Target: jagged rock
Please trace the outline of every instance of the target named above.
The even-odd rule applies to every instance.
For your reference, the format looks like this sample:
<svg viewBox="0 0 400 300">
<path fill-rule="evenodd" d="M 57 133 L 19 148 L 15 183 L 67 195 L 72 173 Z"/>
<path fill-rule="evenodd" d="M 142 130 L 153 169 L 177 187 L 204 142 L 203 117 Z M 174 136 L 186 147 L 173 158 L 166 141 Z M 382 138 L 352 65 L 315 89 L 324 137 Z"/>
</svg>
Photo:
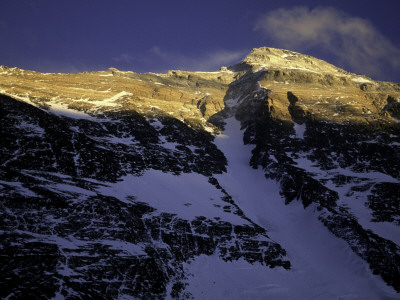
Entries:
<svg viewBox="0 0 400 300">
<path fill-rule="evenodd" d="M 234 138 L 225 134 L 226 121 L 234 117 L 240 122 L 244 143 L 253 145 L 250 160 L 242 163 L 261 169 L 267 180 L 275 182 L 286 208 L 299 201 L 306 211 L 315 210 L 309 215 L 323 225 L 369 266 L 372 274 L 377 274 L 396 291 L 400 291 L 400 248 L 397 238 L 382 230 L 380 225 L 391 226 L 393 232 L 398 232 L 399 220 L 400 140 L 400 84 L 380 82 L 348 72 L 313 57 L 285 50 L 263 47 L 252 51 L 241 63 L 212 72 L 170 71 L 166 74 L 124 72 L 113 68 L 103 71 L 68 74 L 45 74 L 0 66 L 0 116 L 1 122 L 0 189 L 0 297 L 21 299 L 84 298 L 139 298 L 143 299 L 190 298 L 190 273 L 185 266 L 202 256 L 216 256 L 228 264 L 240 261 L 264 268 L 279 268 L 284 272 L 291 272 L 290 249 L 269 237 L 274 230 L 256 218 L 264 212 L 251 211 L 244 198 L 238 199 L 235 188 L 219 180 L 231 176 L 229 166 L 233 163 L 217 145 L 216 138 Z"/>
</svg>

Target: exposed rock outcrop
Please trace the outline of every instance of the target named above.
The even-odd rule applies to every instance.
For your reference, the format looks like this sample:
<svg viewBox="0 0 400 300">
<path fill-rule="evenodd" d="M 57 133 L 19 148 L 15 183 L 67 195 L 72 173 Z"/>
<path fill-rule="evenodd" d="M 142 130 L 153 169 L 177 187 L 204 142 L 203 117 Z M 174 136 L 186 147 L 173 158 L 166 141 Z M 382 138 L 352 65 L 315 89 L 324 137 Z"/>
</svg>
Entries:
<svg viewBox="0 0 400 300">
<path fill-rule="evenodd" d="M 184 265 L 203 255 L 216 256 L 226 262 L 242 261 L 265 268 L 279 268 L 284 272 L 290 272 L 292 262 L 285 245 L 272 239 L 269 234 L 275 228 L 263 227 L 252 212 L 228 187 L 222 185 L 217 177 L 226 174 L 230 163 L 215 141 L 215 137 L 224 132 L 227 120 L 233 116 L 240 122 L 244 143 L 253 146 L 250 161 L 243 162 L 256 169 L 260 167 L 267 180 L 275 182 L 286 208 L 297 201 L 306 209 L 313 209 L 312 216 L 348 245 L 350 250 L 365 261 L 371 271 L 400 292 L 400 244 L 392 232 L 399 232 L 400 208 L 400 84 L 377 81 L 348 72 L 313 57 L 285 50 L 263 47 L 252 51 L 242 62 L 215 72 L 191 72 L 174 70 L 164 74 L 124 72 L 113 68 L 103 71 L 68 74 L 47 74 L 0 66 L 0 189 L 0 297 L 13 299 L 50 299 L 56 297 L 71 299 L 98 298 L 113 299 L 127 297 L 154 299 L 192 297 L 187 289 L 189 275 Z"/>
</svg>

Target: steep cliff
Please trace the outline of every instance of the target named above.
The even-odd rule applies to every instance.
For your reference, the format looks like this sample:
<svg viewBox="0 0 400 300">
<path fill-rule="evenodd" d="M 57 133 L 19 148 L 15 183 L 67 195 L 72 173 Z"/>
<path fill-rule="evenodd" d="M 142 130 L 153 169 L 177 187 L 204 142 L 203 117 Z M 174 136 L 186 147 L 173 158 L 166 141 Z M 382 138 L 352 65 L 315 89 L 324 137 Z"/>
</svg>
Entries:
<svg viewBox="0 0 400 300">
<path fill-rule="evenodd" d="M 313 57 L 285 50 L 264 47 L 254 50 L 240 63 L 212 72 L 170 71 L 166 74 L 124 72 L 111 68 L 105 71 L 71 74 L 46 74 L 14 68 L 0 67 L 1 160 L 0 165 L 0 251 L 1 255 L 0 296 L 15 299 L 155 298 L 316 298 L 333 299 L 350 295 L 360 298 L 396 297 L 400 288 L 400 122 L 400 84 L 381 82 L 345 71 Z"/>
</svg>

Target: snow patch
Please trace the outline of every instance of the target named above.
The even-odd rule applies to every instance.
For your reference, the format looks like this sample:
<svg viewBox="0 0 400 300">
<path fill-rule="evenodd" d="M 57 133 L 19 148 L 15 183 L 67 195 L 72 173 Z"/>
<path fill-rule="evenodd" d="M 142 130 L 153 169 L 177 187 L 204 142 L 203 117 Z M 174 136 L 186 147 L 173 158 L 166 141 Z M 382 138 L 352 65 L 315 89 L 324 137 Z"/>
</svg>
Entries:
<svg viewBox="0 0 400 300">
<path fill-rule="evenodd" d="M 211 219 L 216 218 L 235 224 L 247 224 L 247 221 L 232 213 L 223 211 L 223 206 L 230 205 L 221 199 L 224 195 L 223 193 L 208 182 L 208 178 L 202 175 L 195 173 L 184 173 L 178 176 L 160 171 L 154 170 L 148 170 L 143 176 L 137 177 L 130 175 L 125 176 L 115 183 L 102 183 L 105 185 L 98 188 L 98 192 L 103 195 L 115 197 L 124 202 L 133 203 L 127 197 L 131 196 L 135 197 L 135 201 L 147 203 L 159 211 L 174 214 L 183 219 L 191 220 L 199 216 L 206 216 Z"/>
<path fill-rule="evenodd" d="M 295 133 L 296 134 L 296 138 L 300 139 L 304 139 L 304 134 L 306 130 L 306 125 L 305 123 L 301 124 L 301 125 L 293 121 Z"/>
<path fill-rule="evenodd" d="M 29 136 L 36 135 L 43 136 L 45 132 L 43 128 L 35 124 L 29 123 L 25 121 L 22 121 L 14 127 L 28 132 L 31 134 L 26 136 Z"/>
<path fill-rule="evenodd" d="M 353 177 L 368 179 L 375 182 L 386 182 L 399 183 L 399 180 L 394 178 L 389 175 L 379 172 L 374 171 L 370 172 L 366 172 L 362 173 L 353 171 L 351 169 L 343 168 L 339 168 L 327 170 L 323 170 L 319 167 L 315 165 L 315 163 L 310 160 L 306 157 L 308 153 L 303 153 L 301 157 L 297 158 L 291 157 L 296 162 L 298 167 L 304 169 L 313 174 L 317 174 L 316 179 L 325 179 L 334 175 L 343 175 Z"/>
<path fill-rule="evenodd" d="M 372 81 L 362 77 L 353 77 L 352 80 L 360 83 L 373 83 Z"/>
<path fill-rule="evenodd" d="M 164 129 L 164 125 L 158 120 L 153 120 L 155 121 L 151 121 L 149 122 L 154 128 L 155 129 L 158 131 L 162 129 L 163 127 Z"/>
<path fill-rule="evenodd" d="M 105 99 L 101 100 L 94 101 L 90 101 L 90 103 L 100 106 L 119 106 L 120 104 L 114 102 L 117 100 L 123 97 L 129 97 L 133 95 L 134 94 L 124 91 L 123 91 L 119 93 L 110 98 Z"/>
<path fill-rule="evenodd" d="M 68 108 L 68 105 L 60 102 L 54 103 L 56 102 L 52 102 L 50 108 L 50 113 L 54 114 L 58 116 L 66 117 L 76 119 L 84 119 L 88 120 L 97 121 L 97 118 L 93 117 L 89 115 L 84 112 Z"/>
<path fill-rule="evenodd" d="M 0 180 L 0 185 L 4 186 L 8 186 L 13 188 L 19 190 L 19 192 L 25 196 L 30 197 L 38 197 L 38 195 L 30 190 L 30 189 L 24 187 L 21 182 L 12 182 Z M 1 191 L 2 187 L 0 187 L 0 189 Z"/>
<path fill-rule="evenodd" d="M 280 194 L 280 184 L 274 181 L 265 179 L 263 169 L 252 169 L 249 165 L 252 147 L 244 144 L 239 122 L 233 117 L 227 120 L 223 134 L 226 138 L 216 137 L 215 143 L 224 153 L 228 161 L 227 173 L 215 176 L 221 185 L 230 195 L 248 217 L 267 230 L 268 236 L 282 246 L 287 252 L 287 257 L 293 265 L 291 271 L 280 268 L 271 269 L 257 264 L 252 265 L 242 260 L 226 263 L 216 256 L 201 256 L 185 266 L 194 276 L 188 279 L 188 291 L 192 293 L 195 299 L 381 299 L 385 297 L 396 297 L 395 291 L 386 285 L 380 277 L 372 275 L 367 263 L 355 254 L 346 242 L 336 237 L 318 220 L 319 212 L 313 204 L 305 210 L 301 202 L 294 201 L 289 205 L 285 205 L 285 201 Z"/>
<path fill-rule="evenodd" d="M 119 137 L 112 135 L 108 135 L 110 136 L 100 137 L 90 136 L 91 139 L 101 142 L 113 144 L 121 144 L 129 146 L 135 145 L 138 143 L 133 136 L 125 137 Z"/>
<path fill-rule="evenodd" d="M 181 144 L 173 142 L 168 142 L 165 136 L 160 136 L 159 138 L 162 144 L 160 145 L 163 147 L 170 150 L 174 150 L 177 148 L 175 147 L 180 145 Z"/>
<path fill-rule="evenodd" d="M 361 173 L 352 171 L 353 170 L 342 168 L 338 168 L 327 170 L 323 170 L 306 157 L 306 152 L 300 158 L 291 158 L 297 163 L 297 167 L 301 168 L 314 175 L 313 178 L 319 180 L 324 179 L 327 183 L 324 185 L 328 188 L 337 192 L 339 196 L 339 204 L 348 208 L 353 215 L 357 217 L 359 223 L 365 228 L 371 230 L 377 234 L 398 244 L 400 244 L 400 228 L 396 224 L 385 222 L 371 222 L 372 218 L 371 211 L 366 205 L 370 191 L 353 191 L 349 194 L 354 184 L 352 181 L 339 185 L 333 182 L 334 177 L 338 175 L 343 175 L 349 177 L 353 177 L 361 180 L 362 184 L 371 184 L 371 185 L 382 182 L 399 183 L 399 180 L 383 173 L 374 171 Z"/>
</svg>

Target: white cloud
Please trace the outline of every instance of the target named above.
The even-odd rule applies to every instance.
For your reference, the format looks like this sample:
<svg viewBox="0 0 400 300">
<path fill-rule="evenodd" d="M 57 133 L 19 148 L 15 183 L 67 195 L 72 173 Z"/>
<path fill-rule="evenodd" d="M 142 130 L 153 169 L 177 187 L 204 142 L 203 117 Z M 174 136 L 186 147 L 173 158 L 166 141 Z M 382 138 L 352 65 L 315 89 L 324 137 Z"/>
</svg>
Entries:
<svg viewBox="0 0 400 300">
<path fill-rule="evenodd" d="M 127 53 L 123 53 L 118 56 L 113 58 L 113 62 L 114 61 L 121 63 L 131 63 L 134 59 L 135 58 Z"/>
<path fill-rule="evenodd" d="M 149 51 L 151 54 L 163 59 L 167 59 L 168 55 L 165 53 L 161 51 L 160 47 L 157 46 L 153 46 Z"/>
<path fill-rule="evenodd" d="M 134 69 L 137 71 L 163 73 L 172 69 L 176 70 L 199 71 L 213 71 L 218 69 L 223 66 L 228 66 L 242 60 L 249 51 L 237 51 L 219 50 L 207 52 L 197 55 L 195 54 L 187 55 L 175 50 L 165 50 L 156 45 L 141 54 L 134 54 L 126 52 L 112 58 L 114 62 L 118 63 L 118 66 L 126 69 Z"/>
<path fill-rule="evenodd" d="M 310 10 L 306 7 L 297 7 L 289 9 L 280 9 L 272 11 L 262 17 L 257 21 L 255 29 L 260 30 L 268 37 L 274 40 L 280 47 L 298 51 L 305 51 L 311 49 L 317 49 L 335 57 L 337 61 L 332 62 L 346 67 L 350 67 L 353 72 L 364 74 L 371 76 L 381 76 L 385 72 L 385 68 L 389 67 L 395 70 L 400 67 L 400 49 L 384 36 L 379 31 L 374 25 L 367 20 L 357 17 L 351 16 L 343 12 L 333 8 L 321 7 Z"/>
<path fill-rule="evenodd" d="M 237 63 L 243 59 L 245 55 L 249 52 L 248 50 L 244 51 L 235 51 L 219 50 L 221 51 L 217 51 L 209 53 L 203 58 L 203 61 L 196 61 L 200 68 L 202 64 L 207 66 L 207 62 L 209 66 L 209 67 L 214 69 L 217 67 L 226 66 L 230 65 L 234 63 Z"/>
<path fill-rule="evenodd" d="M 153 46 L 149 51 L 150 55 L 160 60 L 164 63 L 168 63 L 169 66 L 174 69 L 190 70 L 195 71 L 210 71 L 219 69 L 222 66 L 226 66 L 235 63 L 239 62 L 249 51 L 238 51 L 218 50 L 205 53 L 201 55 L 185 55 L 180 52 L 176 51 L 165 51 L 157 46 Z"/>
</svg>

